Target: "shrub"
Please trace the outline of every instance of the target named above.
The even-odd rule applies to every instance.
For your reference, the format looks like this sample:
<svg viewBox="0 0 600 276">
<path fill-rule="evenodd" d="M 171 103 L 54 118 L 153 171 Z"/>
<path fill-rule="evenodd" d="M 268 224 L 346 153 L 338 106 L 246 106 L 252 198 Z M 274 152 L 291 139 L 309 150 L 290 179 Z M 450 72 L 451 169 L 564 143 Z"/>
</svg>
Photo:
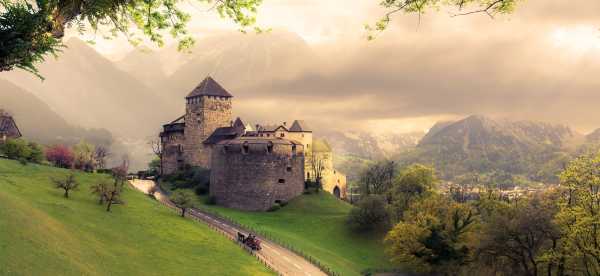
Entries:
<svg viewBox="0 0 600 276">
<path fill-rule="evenodd" d="M 44 153 L 42 147 L 36 143 L 31 141 L 28 145 L 31 151 L 30 155 L 27 159 L 31 162 L 36 163 L 42 163 L 45 159 Z"/>
<path fill-rule="evenodd" d="M 26 160 L 31 157 L 31 149 L 26 141 L 22 139 L 8 139 L 4 144 L 0 145 L 1 151 L 10 159 L 18 160 L 22 158 Z"/>
<path fill-rule="evenodd" d="M 267 211 L 270 212 L 274 212 L 280 209 L 281 209 L 281 205 L 277 203 L 274 204 L 274 205 L 270 207 Z"/>
<path fill-rule="evenodd" d="M 216 205 L 217 201 L 215 196 L 209 196 L 208 198 L 207 196 L 205 203 L 208 205 Z"/>
<path fill-rule="evenodd" d="M 168 175 L 163 178 L 165 182 L 168 182 L 173 189 L 192 189 L 199 195 L 204 195 L 208 193 L 210 184 L 210 170 L 201 167 L 185 166 L 183 169 L 179 170 L 172 174 Z"/>
<path fill-rule="evenodd" d="M 388 227 L 389 220 L 389 216 L 387 208 L 387 204 L 384 198 L 385 197 L 372 195 L 364 198 L 358 202 L 357 206 L 352 209 L 348 217 L 347 222 L 351 229 L 358 232 L 377 230 L 383 230 Z"/>
<path fill-rule="evenodd" d="M 56 145 L 49 147 L 46 151 L 46 156 L 47 160 L 57 167 L 66 168 L 70 168 L 73 166 L 74 158 L 72 151 L 67 147 L 63 145 Z"/>
</svg>

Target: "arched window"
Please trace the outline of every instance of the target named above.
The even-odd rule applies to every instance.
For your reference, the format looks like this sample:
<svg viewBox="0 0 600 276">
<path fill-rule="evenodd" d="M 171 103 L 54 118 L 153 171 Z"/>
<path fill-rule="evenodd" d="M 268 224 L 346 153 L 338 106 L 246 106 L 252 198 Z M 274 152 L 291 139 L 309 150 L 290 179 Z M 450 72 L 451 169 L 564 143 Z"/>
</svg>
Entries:
<svg viewBox="0 0 600 276">
<path fill-rule="evenodd" d="M 244 154 L 248 154 L 249 152 L 249 145 L 247 141 L 244 141 L 243 145 L 242 143 L 242 153 Z"/>
<path fill-rule="evenodd" d="M 269 153 L 269 154 L 273 152 L 273 144 L 270 140 L 267 145 L 267 153 Z"/>
<path fill-rule="evenodd" d="M 294 145 L 292 145 L 292 154 L 294 157 L 297 153 L 297 147 L 294 143 Z"/>
</svg>

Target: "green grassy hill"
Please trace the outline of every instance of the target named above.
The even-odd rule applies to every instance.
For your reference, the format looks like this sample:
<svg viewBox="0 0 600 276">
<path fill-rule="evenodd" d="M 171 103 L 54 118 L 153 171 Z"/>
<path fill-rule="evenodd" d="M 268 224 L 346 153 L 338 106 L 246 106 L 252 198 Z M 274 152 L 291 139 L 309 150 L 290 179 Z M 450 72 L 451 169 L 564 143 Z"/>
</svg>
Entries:
<svg viewBox="0 0 600 276">
<path fill-rule="evenodd" d="M 328 193 L 322 192 L 318 194 L 304 195 L 292 201 L 280 210 L 273 212 L 246 212 L 229 209 L 217 206 L 202 205 L 202 207 L 238 222 L 268 236 L 284 242 L 315 258 L 341 275 L 360 275 L 363 270 L 370 268 L 391 268 L 385 256 L 381 241 L 383 237 L 358 235 L 352 233 L 345 224 L 351 205 L 337 199 Z"/>
<path fill-rule="evenodd" d="M 140 193 L 128 188 L 124 195 L 125 205 L 117 205 L 108 214 L 89 191 L 89 186 L 103 175 L 78 173 L 77 178 L 81 183 L 79 190 L 72 193 L 72 199 L 64 199 L 61 191 L 53 188 L 48 178 L 66 175 L 69 171 L 36 165 L 23 166 L 14 161 L 0 160 L 0 275 L 274 275 L 253 258 L 232 242 L 202 224 L 178 217 L 175 213 Z"/>
</svg>

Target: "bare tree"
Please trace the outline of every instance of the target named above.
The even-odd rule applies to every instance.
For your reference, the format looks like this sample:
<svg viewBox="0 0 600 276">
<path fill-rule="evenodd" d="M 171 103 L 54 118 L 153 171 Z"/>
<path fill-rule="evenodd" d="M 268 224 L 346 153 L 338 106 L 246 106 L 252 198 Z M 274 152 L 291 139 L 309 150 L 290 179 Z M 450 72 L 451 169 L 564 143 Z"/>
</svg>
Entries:
<svg viewBox="0 0 600 276">
<path fill-rule="evenodd" d="M 155 139 L 151 139 L 149 143 L 152 148 L 153 152 L 159 160 L 160 164 L 159 169 L 159 175 L 162 176 L 163 172 L 163 151 L 162 142 L 160 138 L 153 138 Z"/>
<path fill-rule="evenodd" d="M 94 155 L 94 159 L 98 169 L 105 169 L 106 163 L 106 159 L 110 154 L 109 149 L 101 145 L 97 145 L 95 149 Z"/>
<path fill-rule="evenodd" d="M 79 183 L 75 180 L 75 176 L 72 174 L 68 174 L 65 179 L 52 179 L 52 181 L 57 189 L 63 189 L 64 191 L 64 196 L 65 198 L 69 198 L 69 191 L 76 190 L 79 185 Z"/>
<path fill-rule="evenodd" d="M 309 165 L 310 163 L 310 168 L 313 178 L 314 176 L 314 181 L 317 185 L 317 193 L 321 188 L 322 190 L 322 183 L 323 173 L 326 167 L 327 156 L 322 154 L 314 154 L 314 153 L 310 156 Z"/>
</svg>

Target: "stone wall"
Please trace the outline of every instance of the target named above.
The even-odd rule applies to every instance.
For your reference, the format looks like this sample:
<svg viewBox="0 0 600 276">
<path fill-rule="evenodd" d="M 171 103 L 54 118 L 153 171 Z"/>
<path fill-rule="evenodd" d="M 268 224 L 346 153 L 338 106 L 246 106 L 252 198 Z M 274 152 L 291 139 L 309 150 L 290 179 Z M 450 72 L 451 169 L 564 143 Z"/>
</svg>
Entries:
<svg viewBox="0 0 600 276">
<path fill-rule="evenodd" d="M 267 147 L 269 138 L 258 141 L 250 141 L 245 151 L 242 144 L 217 144 L 212 153 L 212 161 L 210 194 L 215 197 L 217 204 L 231 208 L 252 211 L 266 211 L 278 202 L 287 202 L 301 194 L 304 189 L 304 157 L 301 144 L 294 146 L 296 153 L 292 150 L 293 144 L 288 142 L 284 144 L 278 143 L 273 144 L 272 150 L 269 154 Z"/>
<path fill-rule="evenodd" d="M 177 132 L 173 133 L 169 133 L 161 137 L 163 152 L 162 160 L 163 172 L 165 174 L 170 174 L 176 171 L 178 167 L 182 166 L 184 161 L 183 154 L 183 146 L 185 138 L 182 132 Z"/>
<path fill-rule="evenodd" d="M 230 126 L 232 119 L 232 103 L 230 97 L 202 96 L 187 99 L 185 119 L 185 135 L 184 154 L 185 162 L 193 166 L 200 166 L 206 168 L 210 168 L 210 147 L 205 146 L 203 143 L 217 128 Z"/>
</svg>

